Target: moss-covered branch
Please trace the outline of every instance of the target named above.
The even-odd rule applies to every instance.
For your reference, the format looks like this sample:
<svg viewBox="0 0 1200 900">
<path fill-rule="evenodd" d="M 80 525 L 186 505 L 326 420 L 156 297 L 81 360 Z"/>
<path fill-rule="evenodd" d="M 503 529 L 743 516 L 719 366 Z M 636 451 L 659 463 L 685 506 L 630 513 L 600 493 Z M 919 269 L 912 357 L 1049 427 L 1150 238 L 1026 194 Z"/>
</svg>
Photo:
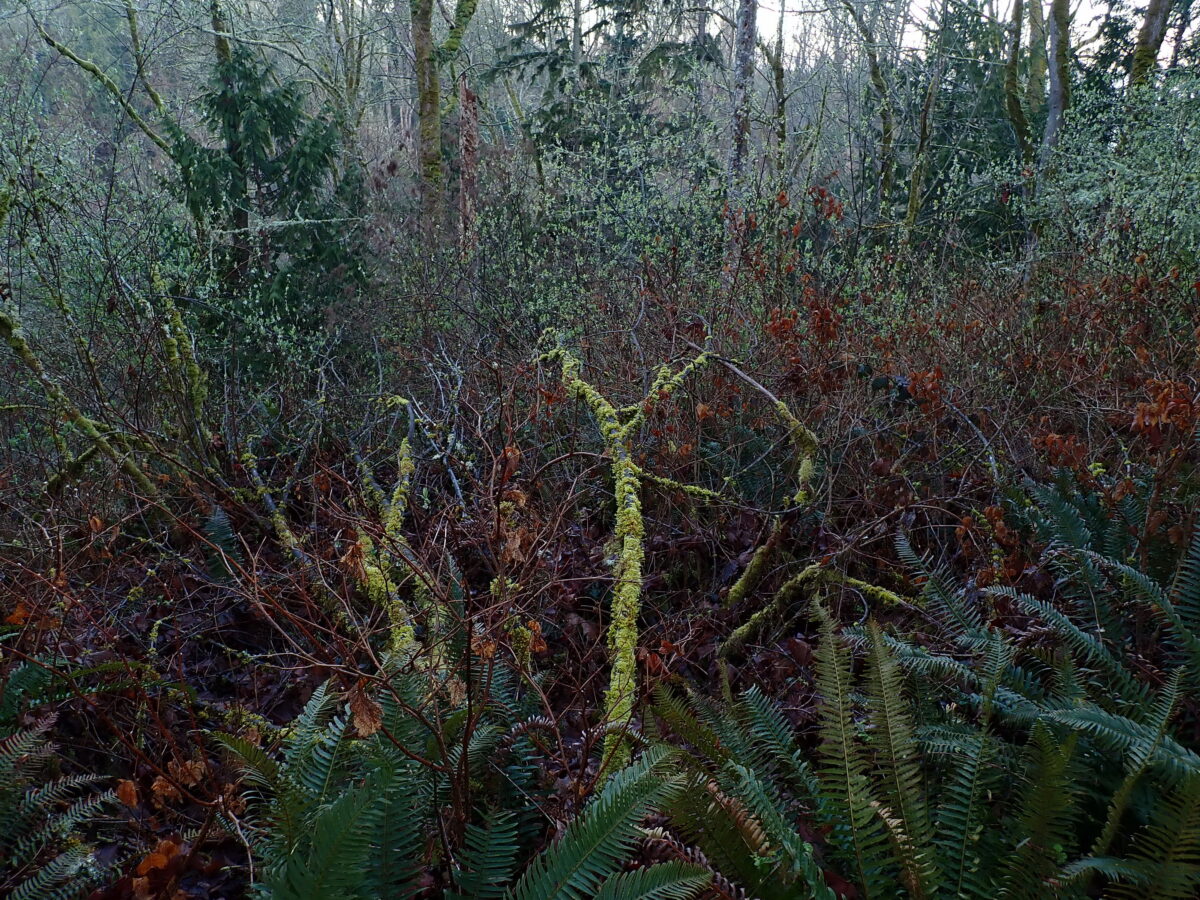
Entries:
<svg viewBox="0 0 1200 900">
<path fill-rule="evenodd" d="M 902 603 L 903 598 L 889 590 L 852 577 L 833 569 L 813 563 L 785 582 L 778 590 L 769 604 L 758 611 L 730 634 L 717 653 L 722 659 L 741 652 L 749 641 L 757 635 L 766 625 L 792 607 L 804 590 L 827 585 L 839 585 L 859 590 L 867 599 L 891 605 Z"/>
<path fill-rule="evenodd" d="M 765 397 L 788 429 L 789 440 L 794 450 L 796 489 L 789 501 L 792 507 L 803 507 L 810 500 L 810 484 L 814 475 L 819 444 L 815 434 L 796 417 L 781 399 L 729 359 L 713 355 L 714 360 Z M 738 604 L 756 588 L 767 572 L 768 564 L 781 541 L 787 520 L 782 516 L 777 516 L 766 541 L 758 547 L 743 574 L 731 587 L 725 598 L 725 605 L 730 607 Z"/>
<path fill-rule="evenodd" d="M 641 483 L 647 476 L 633 460 L 631 449 L 633 435 L 656 405 L 666 401 L 696 370 L 707 364 L 710 354 L 703 350 L 678 372 L 667 366 L 661 367 L 644 399 L 620 410 L 581 376 L 581 362 L 560 345 L 540 359 L 561 365 L 561 380 L 570 395 L 586 403 L 599 428 L 611 462 L 615 499 L 615 540 L 614 587 L 607 641 L 611 657 L 610 681 L 605 703 L 605 719 L 610 728 L 605 737 L 604 768 L 611 771 L 624 764 L 631 752 L 627 731 L 631 726 L 637 691 L 636 651 L 639 638 L 638 625 L 643 574 L 645 530 L 639 494 Z"/>
<path fill-rule="evenodd" d="M 365 537 L 360 541 L 363 553 L 363 586 L 371 600 L 387 613 L 391 629 L 390 650 L 398 654 L 410 654 L 417 643 L 410 612 L 396 592 L 400 581 L 407 577 L 415 577 L 418 605 L 429 607 L 429 587 L 413 572 L 414 557 L 402 530 L 405 515 L 408 507 L 411 482 L 415 469 L 409 441 L 405 438 L 397 455 L 397 478 L 389 501 L 384 502 L 381 509 L 384 525 L 385 548 L 376 548 L 371 540 Z M 401 559 L 399 578 L 392 563 L 393 553 Z M 376 502 L 383 496 L 380 491 L 376 496 Z"/>
<path fill-rule="evenodd" d="M 26 341 L 19 322 L 14 313 L 0 307 L 0 338 L 6 343 L 17 358 L 21 360 L 42 388 L 52 405 L 105 455 L 133 480 L 147 499 L 156 500 L 159 494 L 156 486 L 128 452 L 122 452 L 113 442 L 106 426 L 85 415 L 60 386 L 45 370 L 36 354 Z"/>
<path fill-rule="evenodd" d="M 174 157 L 174 152 L 169 142 L 154 129 L 128 100 L 125 94 L 109 75 L 94 62 L 80 56 L 49 34 L 39 20 L 35 18 L 34 23 L 37 30 L 44 41 L 59 54 L 93 77 L 114 99 L 133 123 L 154 143 L 169 156 Z"/>
</svg>

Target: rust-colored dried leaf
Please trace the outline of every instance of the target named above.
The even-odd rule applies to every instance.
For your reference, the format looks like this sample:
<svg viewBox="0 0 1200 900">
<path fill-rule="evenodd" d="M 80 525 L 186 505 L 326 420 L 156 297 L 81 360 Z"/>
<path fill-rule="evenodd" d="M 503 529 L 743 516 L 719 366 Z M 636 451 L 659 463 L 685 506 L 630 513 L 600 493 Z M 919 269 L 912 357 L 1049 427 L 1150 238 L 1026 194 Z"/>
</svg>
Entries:
<svg viewBox="0 0 1200 900">
<path fill-rule="evenodd" d="M 382 710 L 379 704 L 367 694 L 361 681 L 350 693 L 350 707 L 353 726 L 360 737 L 366 738 L 378 732 L 382 725 Z"/>
<path fill-rule="evenodd" d="M 122 780 L 117 783 L 116 794 L 121 803 L 128 807 L 133 807 L 137 805 L 139 801 L 138 791 L 136 785 L 131 780 Z"/>
</svg>

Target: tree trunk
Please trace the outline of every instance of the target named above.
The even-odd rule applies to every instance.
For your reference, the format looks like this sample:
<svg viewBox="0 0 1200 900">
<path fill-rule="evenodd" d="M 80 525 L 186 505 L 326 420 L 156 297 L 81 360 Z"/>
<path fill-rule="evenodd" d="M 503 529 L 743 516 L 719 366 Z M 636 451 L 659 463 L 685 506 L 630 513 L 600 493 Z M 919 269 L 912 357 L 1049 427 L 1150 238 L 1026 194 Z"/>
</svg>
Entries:
<svg viewBox="0 0 1200 900">
<path fill-rule="evenodd" d="M 1069 34 L 1070 0 L 1051 0 L 1048 34 L 1049 54 L 1049 94 L 1047 102 L 1047 120 L 1039 153 L 1034 181 L 1029 194 L 1030 200 L 1039 194 L 1070 102 L 1069 79 Z M 1027 288 L 1032 284 L 1036 270 L 1038 248 L 1040 240 L 1041 222 L 1035 219 L 1029 226 L 1026 241 L 1026 261 L 1022 284 Z"/>
<path fill-rule="evenodd" d="M 1026 100 L 1028 109 L 1035 115 L 1040 112 L 1046 101 L 1047 65 L 1047 41 L 1045 17 L 1042 0 L 1028 0 L 1029 6 L 1030 34 L 1030 55 L 1029 74 L 1026 89 Z"/>
<path fill-rule="evenodd" d="M 573 0 L 572 15 L 572 59 L 577 79 L 583 58 L 582 45 L 582 0 Z"/>
<path fill-rule="evenodd" d="M 1141 29 L 1138 34 L 1130 70 L 1130 88 L 1144 84 L 1157 65 L 1157 60 L 1166 31 L 1167 22 L 1171 7 L 1171 0 L 1150 0 Z"/>
<path fill-rule="evenodd" d="M 469 88 L 465 76 L 459 79 L 459 145 L 460 167 L 459 190 L 459 234 L 461 251 L 465 254 L 470 253 L 473 243 L 475 214 L 477 203 L 477 177 L 479 142 L 479 116 L 477 95 Z"/>
<path fill-rule="evenodd" d="M 1183 0 L 1179 13 L 1178 20 L 1176 24 L 1171 56 L 1168 67 L 1173 70 L 1178 64 L 1184 36 L 1191 23 L 1192 15 L 1192 0 Z"/>
<path fill-rule="evenodd" d="M 1022 160 L 1029 163 L 1033 158 L 1034 152 L 1029 133 L 1029 127 L 1022 104 L 1019 87 L 1018 69 L 1020 60 L 1020 44 L 1023 25 L 1023 0 L 1013 0 L 1013 8 L 1010 26 L 1010 37 L 1009 50 L 1005 68 L 1004 89 L 1006 111 L 1013 128 Z"/>
<path fill-rule="evenodd" d="M 238 191 L 230 216 L 230 224 L 232 251 L 232 268 L 229 276 L 232 283 L 241 280 L 249 270 L 251 256 L 249 226 L 250 184 L 241 139 L 242 123 L 238 108 L 235 85 L 231 82 L 229 71 L 221 74 L 222 84 L 235 113 L 226 124 L 226 153 L 236 169 L 239 182 Z M 232 62 L 232 47 L 229 38 L 229 28 L 224 16 L 219 0 L 210 0 L 210 15 L 214 38 L 214 50 L 219 67 L 226 67 Z"/>
<path fill-rule="evenodd" d="M 1059 131 L 1070 101 L 1069 74 L 1069 0 L 1052 0 L 1048 36 L 1051 57 L 1049 71 L 1049 91 L 1047 120 L 1042 142 L 1039 160 L 1039 169 L 1046 167 L 1058 139 Z"/>
<path fill-rule="evenodd" d="M 842 0 L 842 4 L 852 19 L 863 41 L 872 88 L 879 102 L 879 113 L 881 129 L 879 153 L 879 200 L 882 213 L 892 190 L 894 179 L 894 157 L 895 119 L 890 100 L 890 93 L 881 62 L 873 30 L 850 0 Z"/>
<path fill-rule="evenodd" d="M 939 55 L 934 67 L 919 117 L 918 126 L 918 143 L 910 179 L 908 200 L 904 225 L 904 240 L 908 243 L 920 212 L 922 198 L 924 191 L 925 173 L 928 166 L 929 144 L 932 128 L 932 119 L 944 63 L 944 58 Z"/>
<path fill-rule="evenodd" d="M 734 40 L 733 99 L 732 140 L 728 168 L 728 196 L 731 209 L 739 205 L 744 192 L 745 170 L 751 134 L 751 107 L 754 77 L 754 53 L 756 42 L 756 24 L 757 0 L 738 0 Z"/>
<path fill-rule="evenodd" d="M 422 210 L 427 223 L 436 212 L 442 177 L 440 97 L 440 82 L 432 29 L 434 0 L 411 0 L 411 23 L 417 96 L 418 127 L 417 146 L 417 158 Z"/>
<path fill-rule="evenodd" d="M 786 164 L 787 138 L 788 134 L 786 102 L 787 98 L 785 75 L 782 52 L 783 43 L 781 34 L 773 47 L 763 44 L 759 45 L 770 69 L 774 99 L 774 158 L 775 167 L 782 189 Z"/>
<path fill-rule="evenodd" d="M 398 102 L 400 95 L 396 85 L 407 84 L 410 79 L 415 83 L 415 74 L 412 69 L 412 61 L 404 49 L 412 46 L 411 15 L 411 4 L 403 0 L 392 0 L 392 8 L 390 18 L 391 55 L 395 61 L 391 71 L 392 79 L 389 83 L 389 93 L 393 98 L 393 118 L 390 124 L 398 129 L 400 141 L 405 142 L 411 140 L 413 133 L 412 108 L 409 104 Z M 409 15 L 404 14 L 405 5 L 409 7 Z"/>
</svg>

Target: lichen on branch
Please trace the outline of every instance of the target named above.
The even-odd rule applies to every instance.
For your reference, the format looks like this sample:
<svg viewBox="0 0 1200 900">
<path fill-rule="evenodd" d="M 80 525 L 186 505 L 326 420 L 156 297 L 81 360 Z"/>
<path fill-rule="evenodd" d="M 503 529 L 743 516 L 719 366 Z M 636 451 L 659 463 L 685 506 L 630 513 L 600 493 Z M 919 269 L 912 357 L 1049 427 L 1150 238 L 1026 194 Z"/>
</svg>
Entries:
<svg viewBox="0 0 1200 900">
<path fill-rule="evenodd" d="M 692 374 L 707 363 L 711 355 L 705 350 L 677 371 L 662 365 L 643 400 L 619 409 L 582 377 L 582 363 L 559 343 L 538 359 L 542 362 L 558 363 L 561 367 L 561 381 L 569 395 L 586 403 L 599 428 L 610 462 L 614 485 L 615 526 L 614 533 L 616 552 L 613 567 L 614 585 L 607 641 L 612 661 L 609 686 L 605 702 L 605 720 L 609 728 L 605 737 L 603 768 L 614 771 L 628 760 L 631 749 L 627 731 L 631 727 L 637 692 L 636 654 L 643 573 L 645 530 L 639 493 L 643 479 L 651 480 L 634 461 L 630 447 L 634 434 L 655 407 L 670 398 Z"/>
</svg>

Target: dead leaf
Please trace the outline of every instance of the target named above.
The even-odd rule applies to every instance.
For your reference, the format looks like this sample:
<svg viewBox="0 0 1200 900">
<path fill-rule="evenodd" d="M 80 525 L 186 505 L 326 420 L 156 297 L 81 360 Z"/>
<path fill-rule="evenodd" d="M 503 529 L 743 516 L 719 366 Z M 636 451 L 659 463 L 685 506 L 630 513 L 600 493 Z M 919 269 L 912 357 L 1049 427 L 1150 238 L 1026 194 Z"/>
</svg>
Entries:
<svg viewBox="0 0 1200 900">
<path fill-rule="evenodd" d="M 367 738 L 379 731 L 382 725 L 382 710 L 379 704 L 368 695 L 361 680 L 351 692 L 349 702 L 353 726 L 360 737 Z"/>
<path fill-rule="evenodd" d="M 207 772 L 205 764 L 199 760 L 178 761 L 172 760 L 168 765 L 168 770 L 176 782 L 188 787 L 192 787 L 198 784 Z"/>
<path fill-rule="evenodd" d="M 154 796 L 159 805 L 164 805 L 169 801 L 178 801 L 182 799 L 181 794 L 171 781 L 160 775 L 155 778 L 152 784 L 151 789 Z"/>
<path fill-rule="evenodd" d="M 166 839 L 159 842 L 154 851 L 141 860 L 134 873 L 139 876 L 145 876 L 156 870 L 166 868 L 179 852 L 181 845 L 172 840 Z"/>
<path fill-rule="evenodd" d="M 494 658 L 497 650 L 497 642 L 485 635 L 480 634 L 472 635 L 471 644 L 473 652 L 481 658 L 485 660 L 490 660 Z"/>
<path fill-rule="evenodd" d="M 118 782 L 116 794 L 121 803 L 128 807 L 135 807 L 139 801 L 138 791 L 136 785 L 131 780 L 122 780 Z"/>
</svg>

